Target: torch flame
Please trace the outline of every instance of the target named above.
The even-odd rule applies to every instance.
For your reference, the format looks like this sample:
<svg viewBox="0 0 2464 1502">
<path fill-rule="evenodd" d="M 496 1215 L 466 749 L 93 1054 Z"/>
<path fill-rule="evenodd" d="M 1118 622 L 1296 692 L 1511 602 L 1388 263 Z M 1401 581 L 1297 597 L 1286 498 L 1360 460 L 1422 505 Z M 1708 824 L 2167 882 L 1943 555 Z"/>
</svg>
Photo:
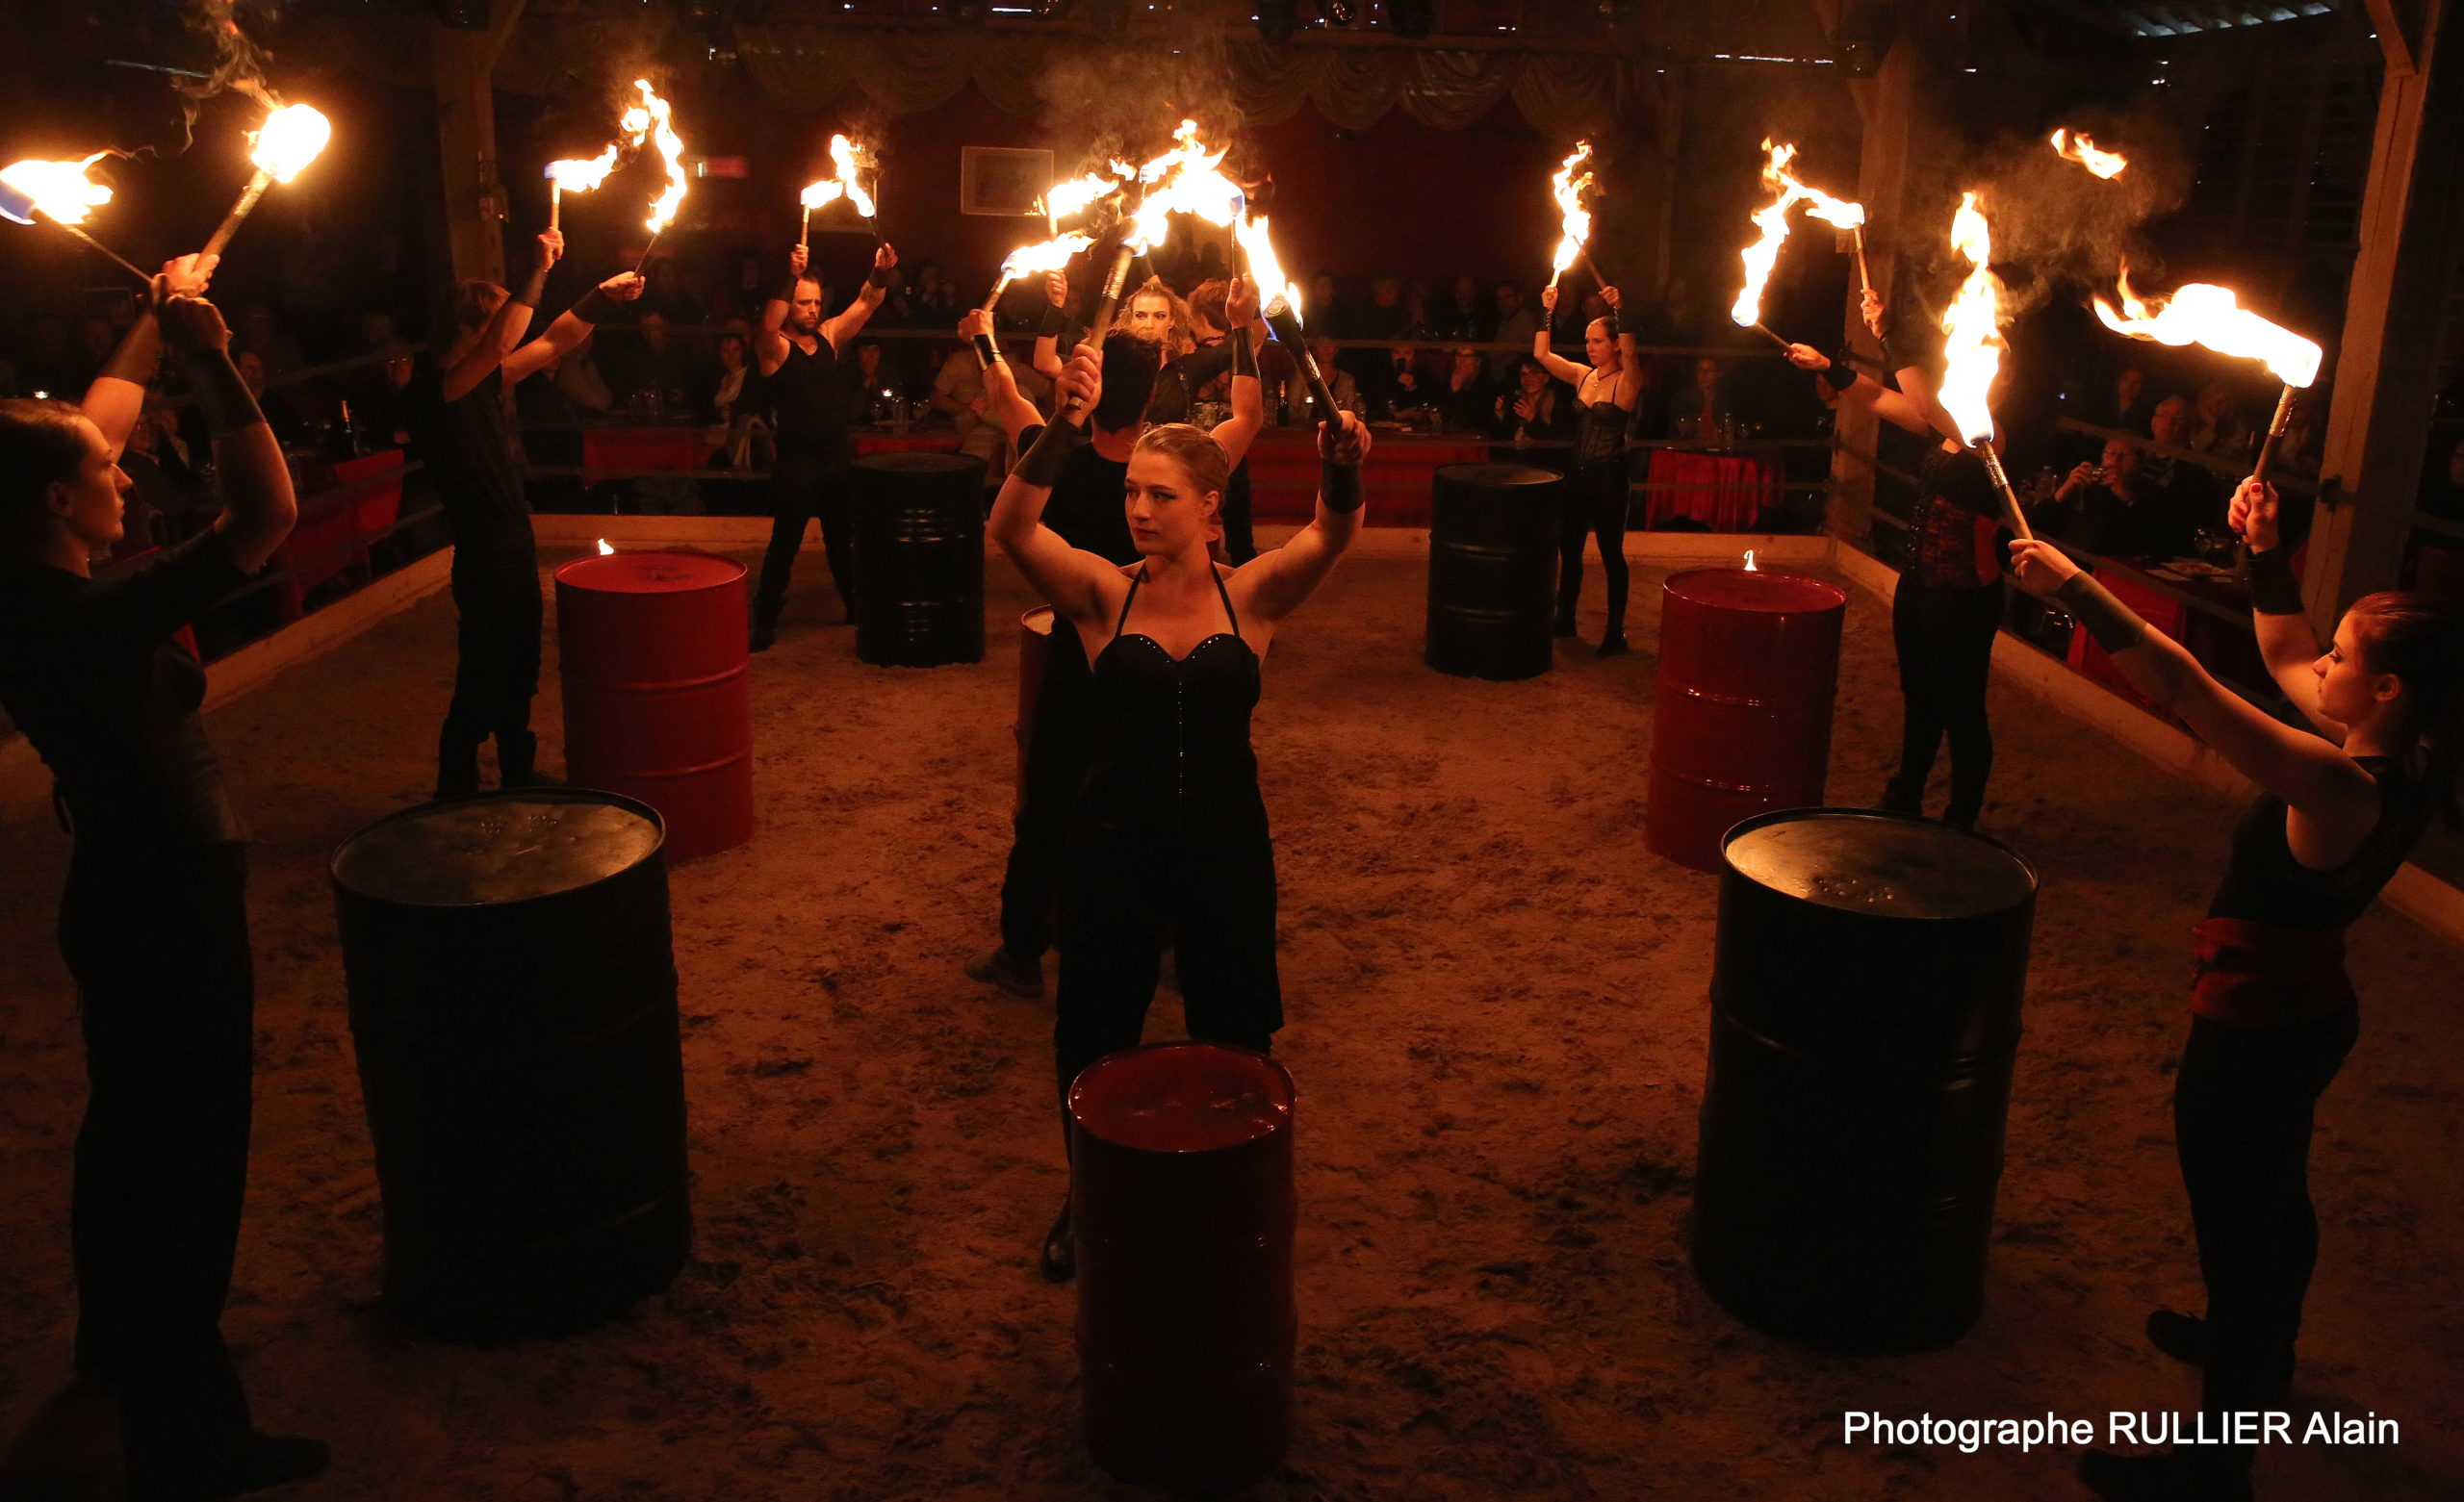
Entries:
<svg viewBox="0 0 2464 1502">
<path fill-rule="evenodd" d="M 1583 249 L 1591 232 L 1592 216 L 1582 205 L 1582 195 L 1594 186 L 1594 176 L 1586 171 L 1577 175 L 1577 169 L 1586 161 L 1592 149 L 1587 141 L 1578 141 L 1575 151 L 1566 158 L 1552 180 L 1553 192 L 1561 210 L 1562 233 L 1553 260 L 1553 280 L 1571 267 Z"/>
<path fill-rule="evenodd" d="M 2088 135 L 2058 128 L 2050 137 L 2050 143 L 2058 154 L 2065 159 L 2081 165 L 2097 177 L 2109 180 L 2116 178 L 2125 170 L 2128 165 L 2127 159 L 2121 155 L 2096 148 Z"/>
<path fill-rule="evenodd" d="M 64 225 L 85 222 L 92 209 L 111 202 L 113 190 L 87 177 L 90 166 L 108 153 L 99 151 L 78 162 L 21 160 L 0 169 L 0 183 L 27 199 L 31 208 Z M 34 220 L 9 212 L 7 216 L 24 224 Z"/>
<path fill-rule="evenodd" d="M 1296 316 L 1301 312 L 1302 303 L 1298 287 L 1287 281 L 1273 250 L 1268 216 L 1260 215 L 1238 224 L 1234 232 L 1248 260 L 1248 273 L 1256 288 L 1262 310 L 1271 314 L 1279 303 L 1287 307 Z"/>
<path fill-rule="evenodd" d="M 1174 133 L 1175 147 L 1138 168 L 1137 180 L 1147 189 L 1132 219 L 1126 242 L 1132 249 L 1144 253 L 1162 241 L 1168 232 L 1168 216 L 1172 213 L 1190 214 L 1219 225 L 1229 225 L 1237 218 L 1243 202 L 1240 189 L 1218 170 L 1226 151 L 1209 149 L 1198 140 L 1195 121 L 1184 118 Z"/>
<path fill-rule="evenodd" d="M 568 159 L 553 161 L 548 164 L 544 173 L 561 191 L 578 192 L 593 191 L 600 187 L 615 166 L 620 149 L 618 143 L 610 142 L 599 156 L 591 159 Z"/>
<path fill-rule="evenodd" d="M 599 554 L 603 556 L 615 554 L 616 550 L 604 537 L 597 539 L 597 549 Z"/>
<path fill-rule="evenodd" d="M 286 185 L 316 159 L 331 139 L 331 125 L 325 115 L 303 103 L 271 111 L 256 135 L 251 160 L 257 169 Z"/>
<path fill-rule="evenodd" d="M 1991 251 L 1989 227 L 1982 212 L 1977 191 L 1964 192 L 1951 228 L 1951 245 L 1970 262 L 1970 270 L 1941 320 L 1946 336 L 1944 371 L 1938 398 L 1969 445 L 1989 443 L 1994 428 L 1989 400 L 2005 344 L 2000 330 L 2001 283 L 1989 268 Z"/>
<path fill-rule="evenodd" d="M 842 196 L 845 185 L 834 179 L 825 179 L 808 185 L 802 191 L 800 198 L 801 207 L 808 211 L 821 208 Z"/>
<path fill-rule="evenodd" d="M 628 109 L 619 122 L 636 147 L 647 139 L 654 142 L 663 159 L 668 176 L 668 187 L 653 205 L 645 226 L 654 237 L 673 221 L 690 186 L 682 165 L 683 143 L 673 127 L 671 106 L 654 92 L 647 80 L 637 79 L 634 86 L 640 90 L 643 102 Z"/>
<path fill-rule="evenodd" d="M 1000 277 L 1004 283 L 1015 281 L 1027 275 L 1065 269 L 1072 256 L 1091 248 L 1094 237 L 1083 232 L 1071 231 L 1046 242 L 1019 247 L 1007 258 L 1000 268 Z"/>
<path fill-rule="evenodd" d="M 1115 161 L 1109 165 L 1109 174 L 1091 172 L 1050 188 L 1044 196 L 1044 207 L 1049 225 L 1058 234 L 1060 218 L 1083 212 L 1094 201 L 1117 191 L 1124 181 L 1136 178 L 1136 168 L 1125 163 Z"/>
<path fill-rule="evenodd" d="M 1835 198 L 1798 180 L 1787 170 L 1795 153 L 1793 145 L 1776 144 L 1766 139 L 1762 144 L 1768 156 L 1760 178 L 1776 195 L 1773 202 L 1752 216 L 1761 236 L 1740 253 L 1746 278 L 1732 311 L 1732 320 L 1742 328 L 1759 323 L 1762 294 L 1779 254 L 1790 231 L 1788 212 L 1801 204 L 1814 216 L 1842 229 L 1861 228 L 1866 216 L 1861 204 Z"/>
<path fill-rule="evenodd" d="M 876 206 L 872 196 L 860 186 L 860 169 L 873 166 L 870 150 L 861 146 L 842 134 L 833 134 L 830 150 L 844 195 L 861 216 L 869 219 L 875 217 Z"/>
<path fill-rule="evenodd" d="M 2130 288 L 2125 265 L 2118 280 L 2124 313 L 2118 313 L 2101 297 L 2095 299 L 2096 314 L 2107 326 L 2125 335 L 2176 346 L 2195 344 L 2224 355 L 2261 360 L 2281 382 L 2294 388 L 2308 388 L 2316 379 L 2322 360 L 2321 346 L 2239 307 L 2235 293 L 2224 287 L 2200 283 L 2184 284 L 2170 298 L 2152 305 L 2140 299 Z"/>
</svg>

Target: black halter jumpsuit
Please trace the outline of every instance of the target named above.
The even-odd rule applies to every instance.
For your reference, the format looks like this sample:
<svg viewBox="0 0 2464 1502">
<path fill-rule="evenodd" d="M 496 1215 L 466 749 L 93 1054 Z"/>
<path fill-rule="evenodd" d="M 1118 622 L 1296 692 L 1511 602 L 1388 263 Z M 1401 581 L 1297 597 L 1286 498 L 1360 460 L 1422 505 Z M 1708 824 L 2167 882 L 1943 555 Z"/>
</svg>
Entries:
<svg viewBox="0 0 2464 1502">
<path fill-rule="evenodd" d="M 1629 591 L 1629 571 L 1623 549 L 1628 518 L 1629 496 L 1624 432 L 1630 413 L 1615 402 L 1577 401 L 1575 465 L 1564 490 L 1561 516 L 1559 586 L 1556 624 L 1560 634 L 1573 631 L 1583 573 L 1582 552 L 1587 538 L 1597 535 L 1606 583 L 1608 615 L 1604 636 L 1612 639 L 1622 635 Z"/>
<path fill-rule="evenodd" d="M 1161 950 L 1171 943 L 1191 1036 L 1267 1051 L 1282 1018 L 1275 951 L 1275 883 L 1270 834 L 1248 731 L 1261 686 L 1260 660 L 1243 638 L 1219 572 L 1216 580 L 1228 625 L 1176 660 L 1150 637 L 1125 630 L 1144 568 L 1133 579 L 1112 639 L 1092 663 L 1093 694 L 1098 724 L 1096 755 L 1079 794 L 1064 884 L 1055 1049 L 1061 1090 L 1092 1060 L 1137 1043 L 1157 981 Z"/>
</svg>

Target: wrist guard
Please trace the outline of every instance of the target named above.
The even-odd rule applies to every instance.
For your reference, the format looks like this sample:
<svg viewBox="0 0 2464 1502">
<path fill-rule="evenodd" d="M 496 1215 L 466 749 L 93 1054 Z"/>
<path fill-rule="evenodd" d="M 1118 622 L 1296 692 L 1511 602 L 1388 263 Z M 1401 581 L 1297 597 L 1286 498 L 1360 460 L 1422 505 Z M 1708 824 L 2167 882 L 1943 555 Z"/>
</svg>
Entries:
<svg viewBox="0 0 2464 1502">
<path fill-rule="evenodd" d="M 1012 475 L 1035 487 L 1049 490 L 1056 485 L 1066 461 L 1075 448 L 1081 435 L 1079 426 L 1057 415 L 1041 431 L 1012 470 Z"/>
<path fill-rule="evenodd" d="M 226 349 L 213 348 L 194 351 L 186 357 L 188 375 L 212 437 L 220 438 L 265 421 L 254 396 L 250 394 Z"/>
<path fill-rule="evenodd" d="M 2148 625 L 2092 577 L 2084 572 L 2075 574 L 2055 593 L 2066 608 L 2086 626 L 2094 642 L 2110 654 L 2142 645 L 2148 633 Z"/>
<path fill-rule="evenodd" d="M 1345 464 L 1329 458 L 1322 458 L 1321 502 L 1329 511 L 1339 515 L 1348 515 L 1358 511 L 1365 500 L 1360 466 L 1353 464 Z"/>
<path fill-rule="evenodd" d="M 1065 330 L 1065 314 L 1063 309 L 1045 300 L 1038 328 L 1038 337 L 1059 339 Z"/>
<path fill-rule="evenodd" d="M 866 278 L 866 286 L 873 288 L 886 290 L 896 282 L 895 267 L 886 267 L 876 266 L 871 269 Z"/>
<path fill-rule="evenodd" d="M 2300 585 L 2292 569 L 2292 547 L 2280 545 L 2265 551 L 2248 551 L 2246 557 L 2254 611 L 2259 614 L 2272 616 L 2299 615 L 2305 613 Z"/>
<path fill-rule="evenodd" d="M 532 268 L 521 286 L 510 293 L 511 300 L 522 303 L 534 309 L 538 307 L 544 293 L 544 286 L 550 270 L 546 266 L 537 266 Z"/>
<path fill-rule="evenodd" d="M 1835 391 L 1844 395 L 1857 381 L 1859 372 L 1847 358 L 1845 352 L 1833 355 L 1831 365 L 1818 374 Z"/>
<path fill-rule="evenodd" d="M 1252 344 L 1250 329 L 1242 326 L 1232 332 L 1232 372 L 1235 378 L 1258 378 L 1260 373 L 1255 351 Z"/>
<path fill-rule="evenodd" d="M 569 310 L 575 317 L 584 321 L 595 324 L 616 316 L 621 310 L 620 303 L 602 287 L 594 287 Z"/>
</svg>

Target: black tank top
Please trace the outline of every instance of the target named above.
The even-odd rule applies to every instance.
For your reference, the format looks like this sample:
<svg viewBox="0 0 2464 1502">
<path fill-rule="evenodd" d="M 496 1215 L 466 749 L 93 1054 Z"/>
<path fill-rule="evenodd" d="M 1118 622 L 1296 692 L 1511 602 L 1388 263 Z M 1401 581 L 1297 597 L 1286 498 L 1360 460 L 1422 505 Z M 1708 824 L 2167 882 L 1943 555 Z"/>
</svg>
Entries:
<svg viewBox="0 0 2464 1502">
<path fill-rule="evenodd" d="M 785 359 L 764 381 L 776 419 L 776 442 L 781 450 L 802 457 L 845 460 L 853 456 L 847 426 L 855 410 L 850 384 L 835 351 L 826 337 L 817 336 L 817 351 L 808 353 L 789 340 Z"/>
<path fill-rule="evenodd" d="M 1261 693 L 1260 662 L 1243 637 L 1219 571 L 1215 577 L 1230 629 L 1205 638 L 1183 658 L 1174 659 L 1152 638 L 1126 630 L 1127 619 L 1146 572 L 1142 565 L 1133 579 L 1112 639 L 1093 662 L 1093 691 L 1099 727 L 1096 756 L 1086 785 L 1085 811 L 1106 826 L 1164 834 L 1228 833 L 1263 828 L 1264 811 L 1250 739 L 1250 718 Z"/>
<path fill-rule="evenodd" d="M 1626 428 L 1630 414 L 1613 401 L 1577 401 L 1576 448 L 1575 453 L 1578 464 L 1586 468 L 1613 466 L 1623 453 Z"/>
<path fill-rule="evenodd" d="M 2248 806 L 2234 827 L 2227 869 L 2207 915 L 2298 929 L 2337 929 L 2348 926 L 2364 912 L 2403 863 L 2426 820 L 2429 804 L 2424 788 L 2396 758 L 2369 756 L 2355 758 L 2376 782 L 2382 803 L 2378 822 L 2352 859 L 2332 871 L 2315 871 L 2300 865 L 2290 850 L 2286 828 L 2287 803 L 2271 794 L 2262 794 Z"/>
</svg>

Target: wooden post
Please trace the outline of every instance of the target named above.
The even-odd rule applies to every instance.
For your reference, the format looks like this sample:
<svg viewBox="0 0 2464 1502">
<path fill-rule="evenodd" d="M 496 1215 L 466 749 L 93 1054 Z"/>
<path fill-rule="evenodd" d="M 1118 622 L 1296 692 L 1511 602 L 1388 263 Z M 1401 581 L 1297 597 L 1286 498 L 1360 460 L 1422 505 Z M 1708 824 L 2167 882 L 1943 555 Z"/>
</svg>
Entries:
<svg viewBox="0 0 2464 1502">
<path fill-rule="evenodd" d="M 2303 594 L 2323 639 L 2352 598 L 2398 583 L 2427 443 L 2443 310 L 2453 280 L 2464 203 L 2464 0 L 2369 0 L 2386 61 L 2372 160 L 2321 468 L 2323 488 L 2331 481 L 2335 504 L 2318 517 L 2309 546 Z"/>
<path fill-rule="evenodd" d="M 1904 35 L 1892 47 L 1873 78 L 1847 81 L 1863 121 L 1857 198 L 1867 210 L 1868 225 L 1878 227 L 1880 247 L 1906 243 L 1905 192 L 1923 66 L 1918 43 Z M 1838 412 L 1825 528 L 1835 535 L 1861 541 L 1871 531 L 1877 477 L 1871 462 L 1861 456 L 1878 453 L 1881 421 L 1871 409 L 1842 405 Z M 1878 357 L 1881 350 L 1865 327 L 1857 290 L 1852 286 L 1843 321 L 1849 346 L 1860 355 Z M 1873 288 L 1887 304 L 1893 296 L 1896 258 L 1886 252 L 1871 258 Z"/>
<path fill-rule="evenodd" d="M 492 76 L 496 60 L 524 9 L 525 0 L 495 0 L 494 20 L 486 33 L 436 25 L 431 38 L 444 195 L 453 275 L 458 280 L 504 281 L 505 271 L 503 230 L 506 215 L 506 193 L 499 178 L 494 130 Z"/>
</svg>

